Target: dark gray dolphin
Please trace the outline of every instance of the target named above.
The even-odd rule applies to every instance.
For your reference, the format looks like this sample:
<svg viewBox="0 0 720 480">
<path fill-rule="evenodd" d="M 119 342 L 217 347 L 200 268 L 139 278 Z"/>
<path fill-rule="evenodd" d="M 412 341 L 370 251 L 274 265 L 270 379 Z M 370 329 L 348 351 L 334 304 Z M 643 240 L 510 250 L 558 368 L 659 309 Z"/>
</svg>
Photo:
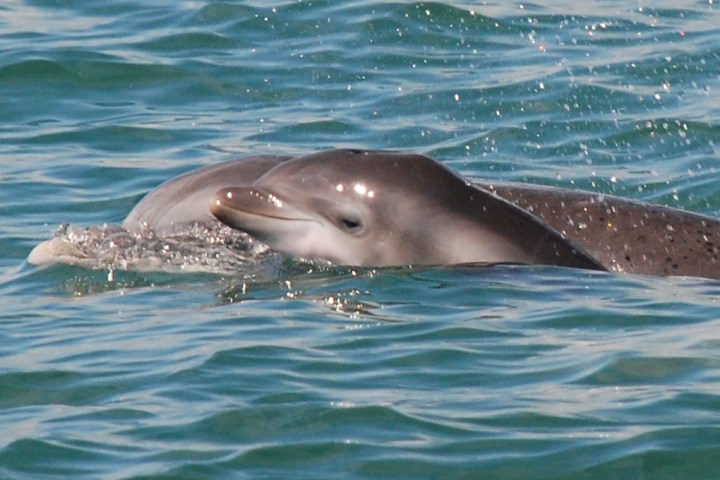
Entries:
<svg viewBox="0 0 720 480">
<path fill-rule="evenodd" d="M 495 184 L 480 181 L 480 185 L 533 214 L 582 247 L 609 270 L 616 272 L 655 275 L 681 275 L 711 278 L 720 278 L 720 219 L 668 207 L 630 200 L 611 195 L 513 183 Z"/>
<path fill-rule="evenodd" d="M 380 151 L 335 150 L 297 158 L 278 164 L 250 186 L 231 186 L 218 192 L 210 209 L 219 220 L 232 227 L 246 232 L 277 250 L 296 257 L 325 259 L 338 264 L 379 266 L 412 264 L 429 265 L 472 263 L 504 263 L 541 264 L 593 269 L 605 269 L 597 261 L 528 212 L 493 194 L 471 184 L 429 157 Z"/>
</svg>

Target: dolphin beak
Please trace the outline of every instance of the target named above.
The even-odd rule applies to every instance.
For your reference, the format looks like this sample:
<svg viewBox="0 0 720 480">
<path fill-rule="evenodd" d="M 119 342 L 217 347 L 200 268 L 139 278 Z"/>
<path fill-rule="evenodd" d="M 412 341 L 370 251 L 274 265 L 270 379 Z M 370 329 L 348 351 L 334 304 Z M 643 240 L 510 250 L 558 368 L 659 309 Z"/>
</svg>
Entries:
<svg viewBox="0 0 720 480">
<path fill-rule="evenodd" d="M 218 191 L 212 201 L 210 208 L 212 214 L 223 223 L 233 228 L 251 233 L 258 230 L 262 230 L 262 225 L 274 220 L 287 221 L 313 221 L 303 211 L 289 204 L 270 192 L 256 187 L 229 187 Z"/>
</svg>

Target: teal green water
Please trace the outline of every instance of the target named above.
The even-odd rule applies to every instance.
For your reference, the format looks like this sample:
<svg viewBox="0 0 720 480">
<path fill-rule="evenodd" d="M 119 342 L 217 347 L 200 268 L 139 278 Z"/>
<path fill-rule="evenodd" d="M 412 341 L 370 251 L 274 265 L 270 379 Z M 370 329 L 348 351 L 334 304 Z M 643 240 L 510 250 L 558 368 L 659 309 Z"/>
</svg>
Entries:
<svg viewBox="0 0 720 480">
<path fill-rule="evenodd" d="M 144 193 L 175 174 L 249 153 L 303 154 L 333 147 L 390 148 L 427 153 L 467 176 L 589 188 L 713 214 L 720 213 L 720 131 L 720 8 L 712 2 L 592 2 L 556 1 L 491 5 L 363 2 L 173 2 L 9 0 L 0 5 L 0 446 L 0 478 L 171 478 L 514 479 L 717 478 L 720 463 L 720 283 L 703 279 L 624 276 L 554 268 L 520 267 L 359 270 L 339 269 L 252 281 L 213 276 L 91 271 L 62 266 L 41 270 L 23 263 L 28 252 L 62 223 L 90 225 L 120 221 Z"/>
</svg>

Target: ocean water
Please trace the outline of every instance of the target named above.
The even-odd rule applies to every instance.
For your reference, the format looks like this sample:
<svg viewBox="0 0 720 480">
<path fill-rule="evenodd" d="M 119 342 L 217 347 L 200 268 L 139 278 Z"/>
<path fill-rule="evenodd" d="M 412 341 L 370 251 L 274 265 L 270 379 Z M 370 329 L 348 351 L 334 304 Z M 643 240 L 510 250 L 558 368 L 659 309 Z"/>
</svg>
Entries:
<svg viewBox="0 0 720 480">
<path fill-rule="evenodd" d="M 64 223 L 88 226 L 120 222 L 143 195 L 165 180 L 193 168 L 255 153 L 301 154 L 339 147 L 398 149 L 428 154 L 468 177 L 523 181 L 600 191 L 720 215 L 720 99 L 720 8 L 715 1 L 447 3 L 343 1 L 231 2 L 7 0 L 0 11 L 0 478 L 196 479 L 200 478 L 495 479 L 655 479 L 718 478 L 720 461 L 720 282 L 704 279 L 630 276 L 546 267 L 329 269 L 295 269 L 257 277 L 91 270 L 62 266 L 40 269 L 24 262 L 29 251 Z"/>
</svg>

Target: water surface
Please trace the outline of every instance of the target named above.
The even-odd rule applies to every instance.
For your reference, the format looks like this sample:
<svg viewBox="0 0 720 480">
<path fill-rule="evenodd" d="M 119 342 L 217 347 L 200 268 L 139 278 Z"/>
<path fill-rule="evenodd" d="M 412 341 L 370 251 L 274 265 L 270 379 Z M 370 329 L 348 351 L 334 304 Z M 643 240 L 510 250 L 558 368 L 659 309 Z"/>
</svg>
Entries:
<svg viewBox="0 0 720 480">
<path fill-rule="evenodd" d="M 714 2 L 652 2 L 652 6 L 608 1 L 480 4 L 348 2 L 68 2 L 11 0 L 0 6 L 0 249 L 0 478 L 534 478 L 714 478 L 720 470 L 720 284 L 705 279 L 626 276 L 543 267 L 393 269 L 299 268 L 254 278 L 32 267 L 23 262 L 30 250 L 63 223 L 88 226 L 120 222 L 144 193 L 176 174 L 246 154 L 303 154 L 336 147 L 385 148 L 427 153 L 466 176 L 586 188 L 718 215 L 720 204 L 717 140 L 720 136 L 720 12 Z"/>
</svg>

